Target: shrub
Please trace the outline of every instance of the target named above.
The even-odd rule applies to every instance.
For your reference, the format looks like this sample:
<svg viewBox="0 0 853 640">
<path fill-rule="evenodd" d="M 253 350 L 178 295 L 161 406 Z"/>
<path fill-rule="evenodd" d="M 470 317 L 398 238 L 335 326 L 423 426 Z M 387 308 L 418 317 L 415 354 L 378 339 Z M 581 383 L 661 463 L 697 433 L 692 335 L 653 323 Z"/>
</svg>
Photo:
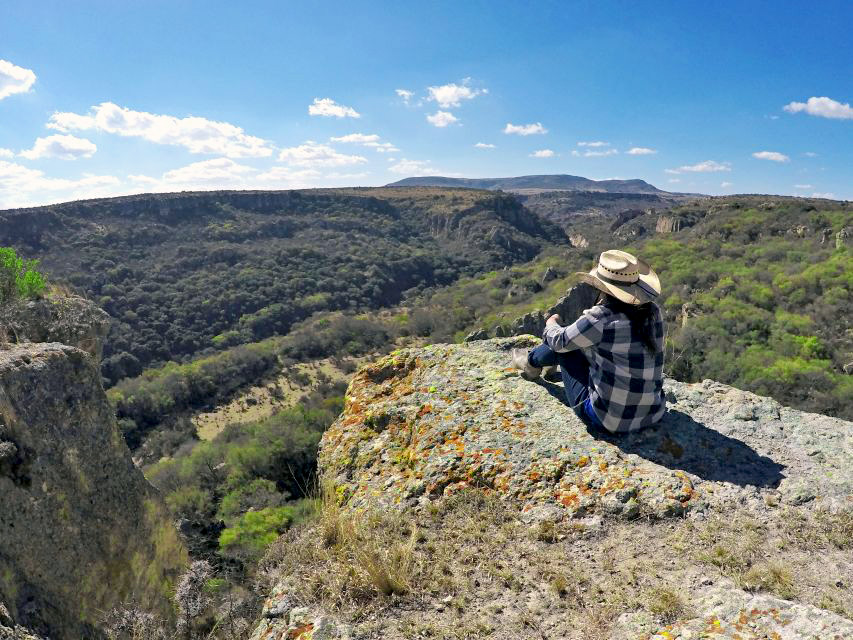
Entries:
<svg viewBox="0 0 853 640">
<path fill-rule="evenodd" d="M 0 303 L 6 302 L 16 299 L 28 299 L 38 297 L 45 289 L 47 284 L 44 275 L 37 270 L 38 260 L 25 260 L 19 257 L 13 248 L 3 247 L 0 250 Z"/>
<path fill-rule="evenodd" d="M 220 550 L 229 555 L 247 558 L 255 558 L 260 556 L 289 526 L 293 520 L 293 507 L 268 507 L 255 511 L 249 511 L 244 514 L 231 526 L 222 531 L 219 540 Z"/>
</svg>

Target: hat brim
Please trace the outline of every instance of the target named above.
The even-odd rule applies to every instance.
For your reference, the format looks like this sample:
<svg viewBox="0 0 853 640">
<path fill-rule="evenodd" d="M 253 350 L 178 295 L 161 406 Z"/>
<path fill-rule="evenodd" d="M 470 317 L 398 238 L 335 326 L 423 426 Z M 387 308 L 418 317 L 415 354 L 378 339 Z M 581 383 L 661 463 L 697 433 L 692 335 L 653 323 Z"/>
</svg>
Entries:
<svg viewBox="0 0 853 640">
<path fill-rule="evenodd" d="M 660 296 L 660 281 L 657 275 L 646 262 L 638 259 L 639 272 L 639 278 L 637 282 L 633 283 L 616 284 L 602 280 L 597 274 L 597 267 L 592 269 L 589 273 L 578 272 L 574 274 L 577 281 L 588 284 L 605 293 L 611 295 L 621 301 L 633 305 L 639 305 L 654 301 Z"/>
</svg>

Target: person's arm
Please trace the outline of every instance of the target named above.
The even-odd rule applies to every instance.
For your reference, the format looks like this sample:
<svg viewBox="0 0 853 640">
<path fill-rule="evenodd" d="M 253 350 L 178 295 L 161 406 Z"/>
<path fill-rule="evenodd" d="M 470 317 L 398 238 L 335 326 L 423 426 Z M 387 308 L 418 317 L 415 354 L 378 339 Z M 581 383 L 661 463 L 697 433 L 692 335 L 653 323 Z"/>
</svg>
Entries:
<svg viewBox="0 0 853 640">
<path fill-rule="evenodd" d="M 600 342 L 603 336 L 604 317 L 599 307 L 587 310 L 571 325 L 564 327 L 559 326 L 559 317 L 555 314 L 548 318 L 543 335 L 544 342 L 556 352 L 568 352 L 573 350 L 589 348 Z"/>
</svg>

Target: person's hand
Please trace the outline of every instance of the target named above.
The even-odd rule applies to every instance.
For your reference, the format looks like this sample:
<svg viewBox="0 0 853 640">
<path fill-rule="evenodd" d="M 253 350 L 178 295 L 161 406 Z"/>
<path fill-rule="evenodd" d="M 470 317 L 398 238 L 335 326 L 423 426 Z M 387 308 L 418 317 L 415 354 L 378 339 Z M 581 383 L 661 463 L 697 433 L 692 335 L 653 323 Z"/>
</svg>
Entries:
<svg viewBox="0 0 853 640">
<path fill-rule="evenodd" d="M 560 321 L 560 316 L 557 314 L 552 314 L 546 321 L 546 326 L 557 325 L 559 325 Z"/>
</svg>

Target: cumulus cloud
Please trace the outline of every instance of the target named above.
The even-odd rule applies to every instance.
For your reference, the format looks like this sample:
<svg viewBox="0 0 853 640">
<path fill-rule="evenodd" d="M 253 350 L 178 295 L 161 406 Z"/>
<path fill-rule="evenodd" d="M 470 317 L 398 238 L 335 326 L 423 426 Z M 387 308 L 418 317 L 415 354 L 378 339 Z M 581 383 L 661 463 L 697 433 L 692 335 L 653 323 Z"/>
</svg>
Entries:
<svg viewBox="0 0 853 640">
<path fill-rule="evenodd" d="M 810 195 L 814 198 L 831 199 L 835 199 L 835 194 L 831 192 L 815 192 Z"/>
<path fill-rule="evenodd" d="M 338 104 L 333 100 L 329 98 L 325 98 L 321 99 L 315 98 L 313 102 L 308 108 L 308 115 L 317 116 L 343 118 L 345 117 L 360 118 L 361 116 L 357 111 L 350 107 Z"/>
<path fill-rule="evenodd" d="M 540 122 L 530 124 L 516 125 L 509 123 L 504 127 L 503 133 L 520 135 L 524 136 L 538 134 L 546 134 L 547 130 Z"/>
<path fill-rule="evenodd" d="M 733 186 L 733 184 L 732 182 L 724 181 L 719 185 L 723 188 L 727 188 Z"/>
<path fill-rule="evenodd" d="M 782 107 L 785 111 L 793 114 L 802 112 L 814 116 L 832 119 L 853 119 L 853 107 L 848 103 L 842 103 L 827 97 L 811 97 L 805 102 L 792 102 Z"/>
<path fill-rule="evenodd" d="M 246 134 L 243 129 L 230 123 L 210 120 L 202 117 L 191 116 L 183 118 L 131 110 L 109 102 L 105 102 L 92 107 L 89 113 L 84 115 L 67 112 L 55 112 L 50 119 L 46 127 L 66 133 L 75 130 L 94 130 L 129 137 L 138 137 L 155 143 L 184 147 L 192 153 L 216 154 L 232 158 L 251 157 L 267 157 L 273 153 L 272 147 L 264 139 Z"/>
<path fill-rule="evenodd" d="M 804 152 L 803 155 L 810 158 L 817 157 L 818 155 L 817 153 L 813 152 Z"/>
<path fill-rule="evenodd" d="M 609 142 L 601 141 L 582 141 L 577 143 L 577 146 L 582 147 L 590 147 L 595 148 L 611 146 Z"/>
<path fill-rule="evenodd" d="M 10 149 L 0 148 L 0 158 L 11 158 L 14 156 L 14 152 Z"/>
<path fill-rule="evenodd" d="M 678 178 L 669 178 L 668 181 L 670 183 L 679 183 L 682 181 Z"/>
<path fill-rule="evenodd" d="M 335 142 L 359 144 L 363 146 L 372 148 L 376 151 L 382 153 L 400 151 L 392 143 L 386 142 L 380 142 L 380 137 L 376 134 L 367 134 L 356 133 L 338 137 L 331 137 L 330 141 Z"/>
<path fill-rule="evenodd" d="M 796 189 L 806 190 L 814 188 L 813 187 L 813 185 L 809 184 L 795 184 L 794 187 Z"/>
<path fill-rule="evenodd" d="M 541 150 L 537 150 L 530 154 L 530 157 L 539 158 L 549 158 L 554 157 L 555 153 L 552 149 L 543 149 Z"/>
<path fill-rule="evenodd" d="M 576 150 L 572 150 L 572 155 L 576 157 L 603 157 L 615 155 L 619 153 L 617 149 L 587 149 L 582 152 Z"/>
<path fill-rule="evenodd" d="M 771 151 L 760 151 L 752 153 L 752 157 L 759 159 L 767 160 L 775 162 L 782 163 L 789 162 L 790 158 L 786 155 L 779 152 Z"/>
<path fill-rule="evenodd" d="M 477 142 L 474 146 L 475 148 L 484 149 L 492 149 L 496 148 L 496 145 L 489 143 Z"/>
<path fill-rule="evenodd" d="M 307 167 L 334 167 L 365 163 L 367 159 L 362 156 L 342 154 L 329 146 L 311 141 L 306 141 L 303 145 L 282 149 L 278 157 L 279 160 L 292 165 Z"/>
<path fill-rule="evenodd" d="M 439 110 L 434 114 L 430 114 L 426 116 L 427 121 L 436 127 L 443 128 L 458 121 L 458 119 L 450 112 Z"/>
<path fill-rule="evenodd" d="M 405 104 L 409 104 L 411 100 L 414 96 L 414 92 L 409 90 L 403 89 L 396 89 L 395 91 L 396 95 L 402 99 Z"/>
<path fill-rule="evenodd" d="M 25 167 L 19 164 L 0 160 L 0 208 L 28 206 L 39 204 L 47 204 L 76 199 L 115 195 L 117 187 L 121 184 L 119 179 L 113 176 L 85 174 L 80 179 L 52 178 L 47 176 L 41 171 Z"/>
<path fill-rule="evenodd" d="M 687 165 L 679 167 L 675 169 L 665 169 L 665 173 L 678 174 L 686 172 L 697 172 L 701 173 L 706 172 L 726 172 L 731 171 L 731 164 L 727 162 L 720 163 L 712 160 L 709 160 L 692 165 Z"/>
<path fill-rule="evenodd" d="M 650 155 L 655 154 L 658 152 L 654 149 L 643 147 L 633 147 L 626 152 L 629 155 Z"/>
<path fill-rule="evenodd" d="M 38 138 L 31 149 L 20 152 L 20 156 L 30 159 L 49 158 L 55 158 L 69 160 L 91 157 L 96 152 L 97 146 L 89 140 L 69 135 L 56 134 Z"/>
<path fill-rule="evenodd" d="M 428 87 L 428 100 L 437 102 L 440 107 L 444 108 L 455 107 L 460 107 L 462 100 L 470 100 L 480 95 L 488 93 L 487 89 L 473 89 L 469 86 L 470 82 L 470 78 L 465 78 L 461 84 L 451 83 L 439 86 L 432 86 Z"/>
<path fill-rule="evenodd" d="M 20 67 L 6 60 L 0 59 L 0 100 L 15 94 L 28 92 L 36 80 L 36 75 L 32 70 Z"/>
</svg>

